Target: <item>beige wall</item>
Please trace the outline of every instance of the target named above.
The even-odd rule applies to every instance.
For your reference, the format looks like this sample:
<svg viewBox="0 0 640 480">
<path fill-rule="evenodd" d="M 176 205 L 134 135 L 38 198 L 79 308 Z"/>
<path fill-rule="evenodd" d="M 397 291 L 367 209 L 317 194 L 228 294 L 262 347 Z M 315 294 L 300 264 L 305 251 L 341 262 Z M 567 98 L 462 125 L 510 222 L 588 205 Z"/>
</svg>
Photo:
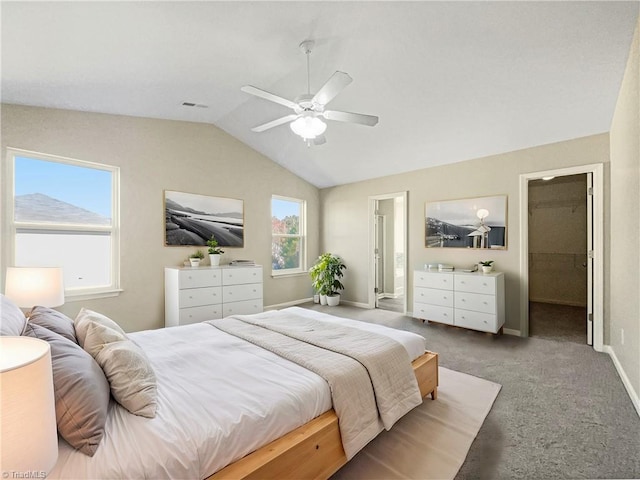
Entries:
<svg viewBox="0 0 640 480">
<path fill-rule="evenodd" d="M 308 275 L 273 279 L 270 275 L 271 236 L 270 203 L 272 193 L 306 200 L 309 229 L 309 260 L 318 256 L 318 234 L 315 226 L 319 221 L 319 192 L 317 188 L 304 181 L 219 129 L 211 125 L 9 105 L 2 105 L 2 152 L 11 147 L 118 166 L 121 170 L 121 287 L 125 290 L 119 297 L 68 303 L 59 309 L 73 317 L 82 305 L 102 312 L 118 321 L 128 331 L 162 327 L 164 321 L 163 270 L 165 266 L 179 265 L 196 247 L 164 247 L 163 189 L 208 195 L 244 199 L 245 223 L 245 248 L 226 248 L 223 263 L 233 259 L 253 259 L 264 266 L 264 304 L 271 305 L 307 298 L 312 294 Z"/>
<path fill-rule="evenodd" d="M 428 262 L 450 263 L 459 268 L 468 267 L 487 257 L 487 250 L 424 248 L 424 202 L 494 195 L 508 195 L 508 226 L 506 250 L 492 250 L 489 255 L 495 262 L 495 268 L 506 274 L 506 328 L 521 330 L 519 259 L 519 174 L 609 161 L 609 141 L 607 133 L 474 160 L 325 189 L 321 190 L 322 214 L 321 244 L 324 251 L 330 251 L 342 256 L 346 264 L 344 300 L 364 304 L 368 303 L 368 196 L 408 190 L 409 234 L 408 266 L 410 270 L 421 267 Z M 412 309 L 412 275 L 409 271 L 408 306 Z"/>
<path fill-rule="evenodd" d="M 529 181 L 528 215 L 529 229 L 529 301 L 551 303 L 587 307 L 587 187 L 586 174 L 558 177 L 549 181 L 539 180 Z"/>
<path fill-rule="evenodd" d="M 611 153 L 611 243 L 610 264 L 611 268 L 610 319 L 610 345 L 627 375 L 636 395 L 640 395 L 640 184 L 640 22 L 639 20 L 631 47 L 629 58 L 616 106 L 610 133 Z M 624 345 L 622 341 L 622 330 L 624 330 Z"/>
</svg>

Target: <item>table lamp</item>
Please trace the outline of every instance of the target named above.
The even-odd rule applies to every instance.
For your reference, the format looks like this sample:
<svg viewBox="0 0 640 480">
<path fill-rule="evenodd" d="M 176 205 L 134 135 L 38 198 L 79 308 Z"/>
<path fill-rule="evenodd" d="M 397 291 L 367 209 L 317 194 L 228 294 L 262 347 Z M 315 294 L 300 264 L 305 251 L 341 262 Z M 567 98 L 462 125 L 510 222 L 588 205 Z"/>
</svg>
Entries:
<svg viewBox="0 0 640 480">
<path fill-rule="evenodd" d="M 56 463 L 58 455 L 58 444 L 50 347 L 48 343 L 42 340 L 29 337 L 18 337 L 6 336 L 0 338 L 0 472 L 4 478 L 44 478 Z"/>
<path fill-rule="evenodd" d="M 21 308 L 30 308 L 37 305 L 48 307 L 55 307 L 64 304 L 64 292 L 62 268 L 58 267 L 8 267 L 6 272 L 5 295 Z"/>
</svg>

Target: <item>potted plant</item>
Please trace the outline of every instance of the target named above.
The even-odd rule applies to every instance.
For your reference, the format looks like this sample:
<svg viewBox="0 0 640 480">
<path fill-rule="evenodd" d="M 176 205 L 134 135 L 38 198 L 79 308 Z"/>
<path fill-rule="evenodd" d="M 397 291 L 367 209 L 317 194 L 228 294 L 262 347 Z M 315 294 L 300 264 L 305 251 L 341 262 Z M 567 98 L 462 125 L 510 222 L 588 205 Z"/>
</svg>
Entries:
<svg viewBox="0 0 640 480">
<path fill-rule="evenodd" d="M 204 258 L 204 254 L 201 250 L 197 250 L 194 254 L 190 255 L 189 260 L 192 267 L 198 267 L 200 263 L 200 261 Z"/>
<path fill-rule="evenodd" d="M 492 260 L 488 260 L 490 261 L 483 261 L 479 262 L 482 267 L 482 272 L 484 273 L 488 273 L 492 271 L 494 261 Z"/>
<path fill-rule="evenodd" d="M 221 254 L 225 253 L 218 245 L 218 243 L 213 234 L 210 239 L 206 241 L 208 248 L 208 252 L 210 260 L 210 264 L 213 266 L 218 266 L 220 263 Z"/>
<path fill-rule="evenodd" d="M 344 285 L 339 280 L 343 275 L 343 270 L 347 267 L 339 256 L 329 253 L 324 253 L 318 258 L 316 262 L 310 269 L 310 275 L 312 279 L 312 285 L 315 290 L 320 296 L 320 303 L 332 306 L 339 305 L 340 297 L 339 291 L 344 289 Z"/>
</svg>

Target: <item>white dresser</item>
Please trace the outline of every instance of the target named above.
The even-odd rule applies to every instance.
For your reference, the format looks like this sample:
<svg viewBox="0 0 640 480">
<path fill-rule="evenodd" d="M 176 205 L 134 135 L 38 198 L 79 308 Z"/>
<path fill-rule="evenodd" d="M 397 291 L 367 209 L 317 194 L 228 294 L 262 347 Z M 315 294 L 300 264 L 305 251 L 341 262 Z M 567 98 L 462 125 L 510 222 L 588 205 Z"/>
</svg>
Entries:
<svg viewBox="0 0 640 480">
<path fill-rule="evenodd" d="M 418 270 L 414 272 L 414 291 L 413 316 L 424 320 L 433 321 L 486 332 L 497 333 L 501 329 L 505 322 L 504 289 L 504 274 L 500 272 L 484 274 L 480 273 L 455 272 L 436 272 Z"/>
<path fill-rule="evenodd" d="M 207 320 L 221 318 L 235 314 L 250 314 L 263 312 L 263 290 L 262 267 L 258 266 L 246 267 L 238 267 L 223 266 L 219 267 L 175 268 L 169 267 L 165 268 L 165 327 L 195 323 Z"/>
</svg>

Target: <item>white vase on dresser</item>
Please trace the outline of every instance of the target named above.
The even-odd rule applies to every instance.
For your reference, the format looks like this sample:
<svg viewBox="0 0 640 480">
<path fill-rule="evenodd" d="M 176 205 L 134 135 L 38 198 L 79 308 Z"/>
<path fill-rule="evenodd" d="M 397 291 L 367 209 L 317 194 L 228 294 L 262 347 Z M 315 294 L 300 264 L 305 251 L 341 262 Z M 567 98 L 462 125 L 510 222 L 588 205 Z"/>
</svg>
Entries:
<svg viewBox="0 0 640 480">
<path fill-rule="evenodd" d="M 237 314 L 250 314 L 263 312 L 263 283 L 261 266 L 225 266 L 219 267 L 184 268 L 165 267 L 165 327 L 190 324 Z"/>
<path fill-rule="evenodd" d="M 505 323 L 504 288 L 504 276 L 503 272 L 481 273 L 455 272 L 435 272 L 416 270 L 414 274 L 414 290 L 413 317 L 425 320 L 448 324 L 470 329 L 494 333 L 498 333 Z"/>
</svg>

